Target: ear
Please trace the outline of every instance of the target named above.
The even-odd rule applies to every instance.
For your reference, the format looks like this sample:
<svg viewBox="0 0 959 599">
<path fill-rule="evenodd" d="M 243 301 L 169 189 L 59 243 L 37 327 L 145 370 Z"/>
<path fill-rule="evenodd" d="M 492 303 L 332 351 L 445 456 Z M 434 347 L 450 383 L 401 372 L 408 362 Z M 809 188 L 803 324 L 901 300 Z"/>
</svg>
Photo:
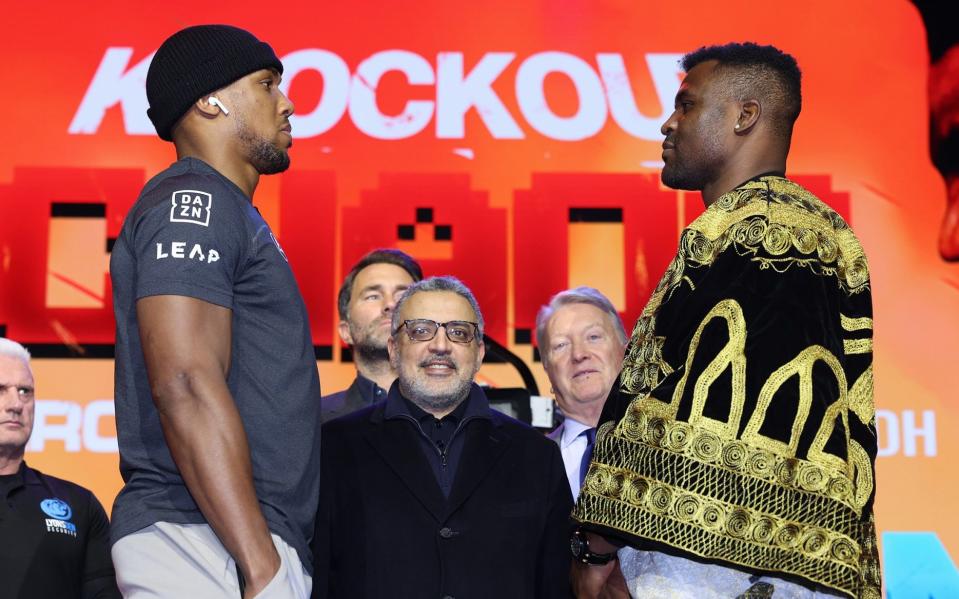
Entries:
<svg viewBox="0 0 959 599">
<path fill-rule="evenodd" d="M 485 344 L 480 337 L 478 344 L 477 363 L 477 371 L 481 367 L 483 360 L 485 356 Z"/>
<path fill-rule="evenodd" d="M 398 370 L 398 353 L 396 345 L 395 337 L 391 335 L 387 339 L 387 347 L 389 358 L 391 368 L 395 371 Z"/>
<path fill-rule="evenodd" d="M 350 330 L 349 323 L 344 320 L 340 320 L 338 324 L 338 333 L 342 341 L 347 344 L 351 346 L 354 344 Z"/>
<path fill-rule="evenodd" d="M 215 93 L 211 93 L 200 98 L 195 102 L 194 106 L 201 115 L 207 118 L 214 118 L 222 112 L 219 107 L 210 103 L 209 100 L 210 96 L 215 96 Z"/>
<path fill-rule="evenodd" d="M 761 105 L 758 100 L 753 99 L 749 99 L 744 101 L 740 104 L 740 108 L 734 128 L 734 132 L 741 135 L 746 133 L 752 129 L 759 120 L 761 113 Z"/>
</svg>

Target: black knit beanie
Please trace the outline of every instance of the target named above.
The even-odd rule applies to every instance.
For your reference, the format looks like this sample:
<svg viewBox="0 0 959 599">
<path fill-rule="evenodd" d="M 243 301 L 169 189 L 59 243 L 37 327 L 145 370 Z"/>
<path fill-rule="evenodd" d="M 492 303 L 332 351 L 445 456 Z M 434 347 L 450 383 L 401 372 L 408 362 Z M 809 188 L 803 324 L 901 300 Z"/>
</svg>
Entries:
<svg viewBox="0 0 959 599">
<path fill-rule="evenodd" d="M 200 25 L 184 29 L 170 36 L 160 47 L 151 61 L 146 80 L 146 90 L 149 107 L 147 113 L 161 139 L 172 142 L 172 129 L 177 120 L 200 98 L 260 69 L 273 68 L 282 74 L 283 66 L 269 45 L 260 41 L 247 31 L 229 25 Z"/>
</svg>

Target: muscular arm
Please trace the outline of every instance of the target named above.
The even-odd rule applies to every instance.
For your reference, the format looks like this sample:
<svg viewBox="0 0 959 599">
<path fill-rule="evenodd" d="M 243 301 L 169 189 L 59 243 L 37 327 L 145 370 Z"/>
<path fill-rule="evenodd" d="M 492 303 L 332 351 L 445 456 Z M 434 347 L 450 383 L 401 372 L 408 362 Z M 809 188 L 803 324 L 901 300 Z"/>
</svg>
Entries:
<svg viewBox="0 0 959 599">
<path fill-rule="evenodd" d="M 245 596 L 252 597 L 268 583 L 279 568 L 280 561 L 255 494 L 248 442 L 240 417 L 226 383 L 230 362 L 232 312 L 226 308 L 189 297 L 168 295 L 146 297 L 137 301 L 137 313 L 142 344 L 153 397 L 167 445 L 187 487 L 207 521 L 237 563 L 246 582 Z"/>
</svg>

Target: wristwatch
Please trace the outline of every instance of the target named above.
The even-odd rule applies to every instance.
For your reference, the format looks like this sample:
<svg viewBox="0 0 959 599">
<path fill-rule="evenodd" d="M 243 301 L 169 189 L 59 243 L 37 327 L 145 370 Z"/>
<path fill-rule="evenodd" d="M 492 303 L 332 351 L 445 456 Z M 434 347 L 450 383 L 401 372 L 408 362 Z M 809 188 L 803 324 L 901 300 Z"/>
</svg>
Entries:
<svg viewBox="0 0 959 599">
<path fill-rule="evenodd" d="M 604 565 L 616 558 L 616 552 L 606 553 L 595 553 L 590 550 L 587 535 L 580 529 L 574 530 L 570 539 L 570 547 L 572 555 L 575 560 L 585 564 L 594 565 Z"/>
</svg>

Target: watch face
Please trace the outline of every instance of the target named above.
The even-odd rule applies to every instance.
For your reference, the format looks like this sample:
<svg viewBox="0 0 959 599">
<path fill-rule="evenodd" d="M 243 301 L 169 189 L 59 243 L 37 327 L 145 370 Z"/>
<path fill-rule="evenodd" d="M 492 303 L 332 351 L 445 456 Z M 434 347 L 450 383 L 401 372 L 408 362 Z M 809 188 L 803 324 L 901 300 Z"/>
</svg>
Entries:
<svg viewBox="0 0 959 599">
<path fill-rule="evenodd" d="M 584 547 L 584 543 L 578 534 L 574 534 L 570 539 L 570 547 L 572 555 L 576 558 L 580 558 L 583 552 Z"/>
</svg>

